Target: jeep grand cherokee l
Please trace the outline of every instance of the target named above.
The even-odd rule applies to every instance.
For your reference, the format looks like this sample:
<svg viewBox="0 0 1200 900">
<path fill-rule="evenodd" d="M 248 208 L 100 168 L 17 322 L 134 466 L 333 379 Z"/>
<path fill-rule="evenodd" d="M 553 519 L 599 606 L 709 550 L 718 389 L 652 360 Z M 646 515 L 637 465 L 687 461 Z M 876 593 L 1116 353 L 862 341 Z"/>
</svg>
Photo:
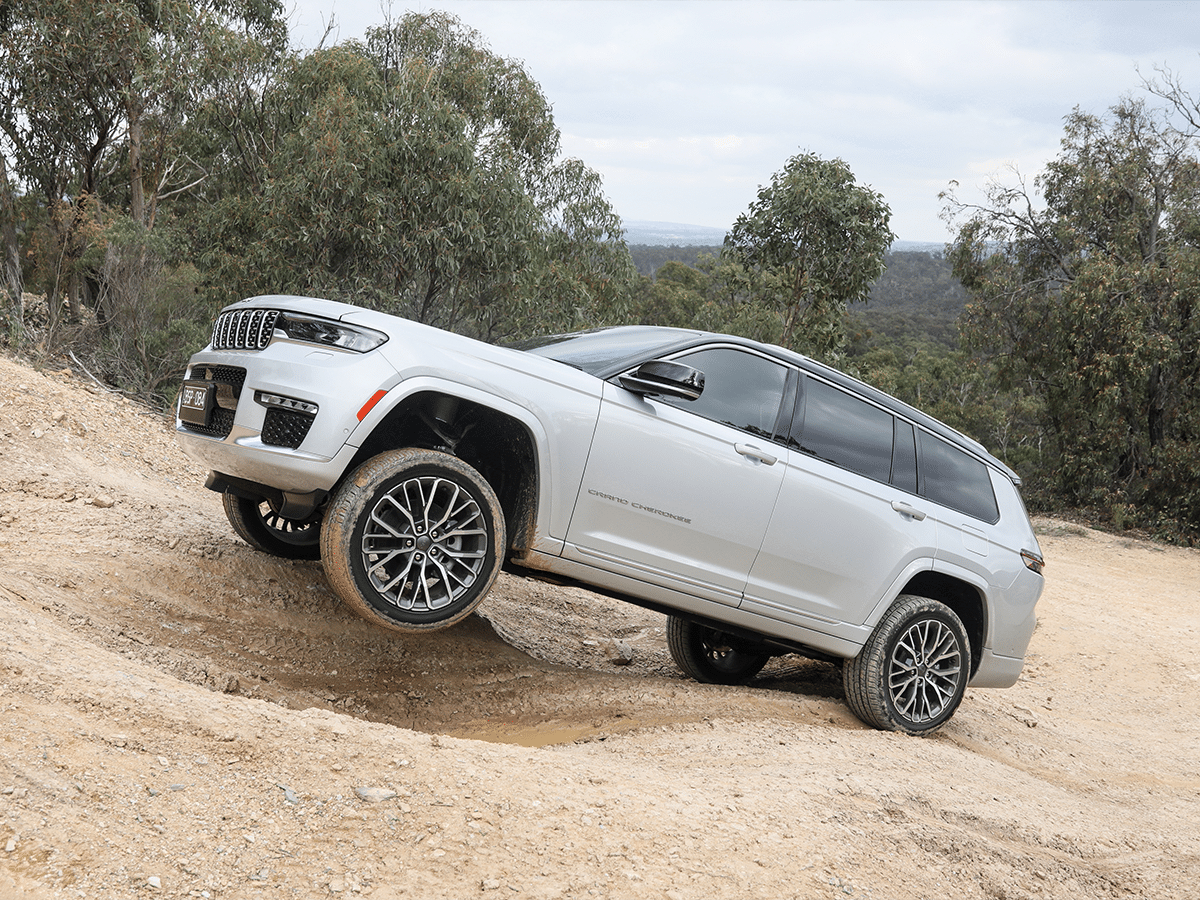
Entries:
<svg viewBox="0 0 1200 900">
<path fill-rule="evenodd" d="M 667 614 L 669 650 L 682 671 L 702 682 L 747 683 L 773 655 L 792 653 L 844 663 L 845 698 L 857 717 L 878 728 L 925 735 L 951 718 L 968 686 L 1008 687 L 1019 677 L 1042 586 L 1042 556 L 1018 492 L 1019 478 L 980 445 L 934 419 L 840 372 L 780 348 L 725 335 L 656 327 L 624 327 L 533 340 L 519 347 L 494 346 L 378 312 L 314 298 L 262 295 L 226 307 L 215 321 L 211 344 L 190 360 L 177 409 L 177 436 L 185 451 L 207 467 L 234 531 L 258 550 L 287 557 L 320 558 L 332 586 L 346 603 L 373 623 L 399 631 L 430 630 L 458 622 L 475 610 L 504 564 L 565 578 Z"/>
</svg>

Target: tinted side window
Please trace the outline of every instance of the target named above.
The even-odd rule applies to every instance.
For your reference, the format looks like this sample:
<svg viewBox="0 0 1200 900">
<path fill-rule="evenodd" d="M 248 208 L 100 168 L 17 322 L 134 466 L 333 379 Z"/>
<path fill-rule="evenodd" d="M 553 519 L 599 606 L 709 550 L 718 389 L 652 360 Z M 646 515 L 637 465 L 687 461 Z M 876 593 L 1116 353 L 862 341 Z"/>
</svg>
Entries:
<svg viewBox="0 0 1200 900">
<path fill-rule="evenodd" d="M 693 401 L 667 399 L 663 401 L 684 410 L 771 440 L 787 382 L 788 368 L 754 354 L 726 348 L 716 348 L 687 354 L 675 360 L 705 372 L 705 387 L 700 397 Z"/>
<path fill-rule="evenodd" d="M 888 484 L 892 466 L 893 442 L 893 415 L 836 388 L 807 377 L 804 381 L 804 412 L 800 422 L 800 434 L 792 436 L 803 452 L 884 483 Z"/>
<path fill-rule="evenodd" d="M 923 431 L 919 435 L 921 486 L 921 494 L 931 500 L 975 518 L 991 523 L 999 520 L 999 511 L 985 464 L 943 441 Z"/>
</svg>

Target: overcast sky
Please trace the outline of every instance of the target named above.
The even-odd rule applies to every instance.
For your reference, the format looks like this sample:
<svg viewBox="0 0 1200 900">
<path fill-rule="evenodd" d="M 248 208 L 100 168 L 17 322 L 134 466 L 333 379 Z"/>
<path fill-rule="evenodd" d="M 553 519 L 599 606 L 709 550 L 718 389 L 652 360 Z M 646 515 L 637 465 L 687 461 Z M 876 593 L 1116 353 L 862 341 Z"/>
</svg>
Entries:
<svg viewBox="0 0 1200 900">
<path fill-rule="evenodd" d="M 1200 94 L 1200 2 L 962 2 L 909 0 L 842 2 L 607 0 L 457 0 L 413 4 L 399 0 L 390 6 L 394 18 L 409 10 L 447 10 L 482 34 L 494 53 L 522 61 L 553 107 L 565 151 L 601 173 L 607 195 L 622 218 L 728 228 L 791 155 L 805 151 L 846 160 L 858 180 L 882 194 L 892 210 L 892 228 L 903 241 L 945 241 L 950 234 L 940 218 L 939 192 L 956 179 L 965 198 L 1013 165 L 1030 178 L 1057 152 L 1064 118 L 1075 106 L 1100 114 L 1126 94 L 1140 94 L 1141 77 L 1166 64 Z M 310 48 L 332 18 L 337 40 L 356 38 L 385 19 L 381 0 L 284 0 L 293 4 L 293 43 Z"/>
</svg>

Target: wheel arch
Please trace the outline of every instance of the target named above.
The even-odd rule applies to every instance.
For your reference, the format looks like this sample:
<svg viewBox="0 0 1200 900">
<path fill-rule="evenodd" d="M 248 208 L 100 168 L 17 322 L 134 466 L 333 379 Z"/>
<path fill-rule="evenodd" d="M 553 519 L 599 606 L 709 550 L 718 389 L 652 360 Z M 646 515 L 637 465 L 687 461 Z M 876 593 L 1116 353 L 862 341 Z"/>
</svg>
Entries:
<svg viewBox="0 0 1200 900">
<path fill-rule="evenodd" d="M 388 407 L 375 410 L 365 423 L 371 427 L 345 473 L 352 472 L 359 464 L 386 451 L 408 447 L 442 451 L 458 457 L 479 471 L 495 490 L 505 516 L 509 553 L 520 556 L 532 545 L 536 531 L 541 467 L 534 430 L 541 427 L 491 402 L 486 402 L 465 392 L 432 385 L 405 394 Z"/>
<path fill-rule="evenodd" d="M 916 574 L 905 585 L 900 594 L 916 595 L 941 602 L 954 611 L 965 627 L 971 646 L 971 675 L 978 669 L 987 637 L 987 613 L 985 597 L 980 589 L 968 582 L 947 573 L 928 570 Z"/>
</svg>

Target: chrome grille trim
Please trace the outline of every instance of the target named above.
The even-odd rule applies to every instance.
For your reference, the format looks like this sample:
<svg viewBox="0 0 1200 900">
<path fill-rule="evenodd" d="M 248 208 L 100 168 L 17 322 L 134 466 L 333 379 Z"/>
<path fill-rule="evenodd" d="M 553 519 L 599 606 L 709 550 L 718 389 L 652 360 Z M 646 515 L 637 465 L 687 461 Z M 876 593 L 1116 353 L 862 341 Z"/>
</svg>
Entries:
<svg viewBox="0 0 1200 900">
<path fill-rule="evenodd" d="M 212 334 L 212 346 L 214 350 L 263 350 L 268 346 L 272 338 L 275 324 L 280 314 L 278 310 L 251 309 L 230 311 L 222 314 L 215 321 Z"/>
</svg>

